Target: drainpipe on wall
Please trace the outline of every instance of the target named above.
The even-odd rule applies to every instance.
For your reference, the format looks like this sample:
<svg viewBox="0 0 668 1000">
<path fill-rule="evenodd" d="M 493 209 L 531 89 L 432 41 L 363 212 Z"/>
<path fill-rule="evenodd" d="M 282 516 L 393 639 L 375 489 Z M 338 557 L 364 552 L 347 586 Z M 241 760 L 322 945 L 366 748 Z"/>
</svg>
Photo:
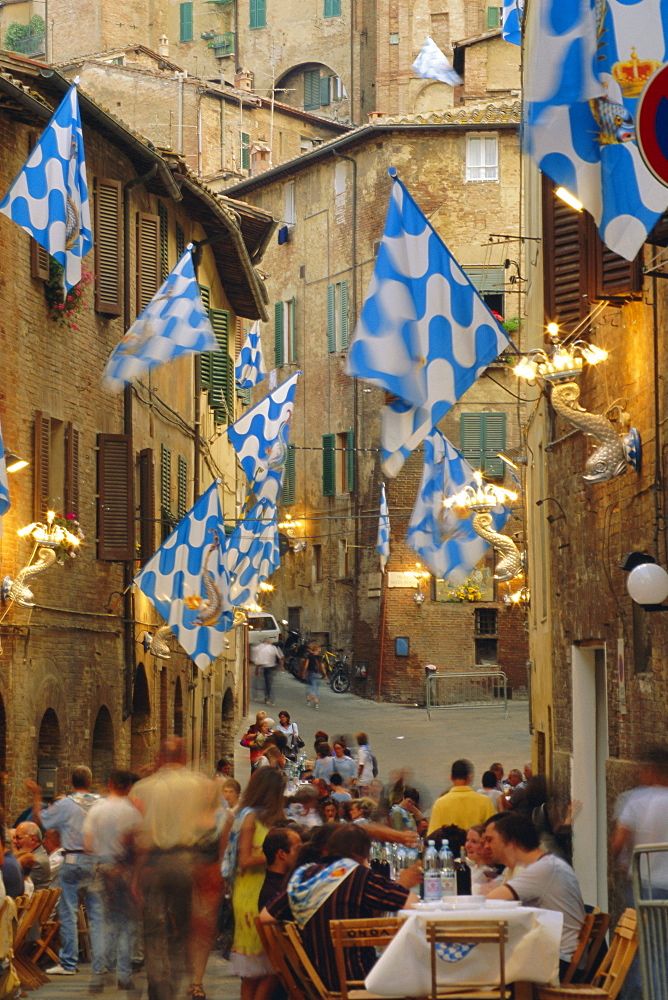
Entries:
<svg viewBox="0 0 668 1000">
<path fill-rule="evenodd" d="M 122 718 L 124 722 L 132 713 L 133 683 L 135 666 L 134 607 L 134 596 L 132 590 L 132 581 L 134 577 L 134 563 L 126 560 L 123 564 L 124 627 L 124 704 Z M 133 188 L 151 179 L 157 173 L 157 163 L 146 174 L 128 181 L 123 187 L 123 311 L 124 331 L 129 330 L 131 323 L 131 296 L 130 251 L 131 239 L 130 216 L 130 193 Z M 123 396 L 123 431 L 132 441 L 133 425 L 132 386 L 125 386 Z"/>
<path fill-rule="evenodd" d="M 184 97 L 184 79 L 187 73 L 175 71 L 175 75 L 178 81 L 178 107 L 177 130 L 177 145 L 179 154 L 184 156 L 183 139 Z"/>
</svg>

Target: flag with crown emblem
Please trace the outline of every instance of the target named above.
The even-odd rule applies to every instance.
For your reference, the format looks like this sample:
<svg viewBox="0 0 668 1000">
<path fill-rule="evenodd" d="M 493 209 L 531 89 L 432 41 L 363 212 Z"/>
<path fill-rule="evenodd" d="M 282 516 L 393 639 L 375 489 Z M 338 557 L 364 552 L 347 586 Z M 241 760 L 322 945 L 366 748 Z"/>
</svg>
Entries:
<svg viewBox="0 0 668 1000">
<path fill-rule="evenodd" d="M 503 0 L 502 17 L 502 37 L 508 42 L 520 46 L 522 41 L 522 24 L 523 8 L 524 4 L 523 0 Z"/>
<path fill-rule="evenodd" d="M 225 552 L 225 530 L 216 480 L 196 502 L 138 574 L 133 581 L 148 598 L 171 628 L 182 648 L 201 670 L 224 650 L 224 633 L 233 626 L 233 614 L 229 601 L 229 588 Z"/>
<path fill-rule="evenodd" d="M 424 439 L 424 461 L 422 477 L 415 504 L 410 519 L 406 539 L 411 547 L 420 555 L 436 579 L 445 579 L 455 587 L 461 585 L 490 548 L 489 543 L 474 532 L 471 516 L 461 516 L 454 510 L 443 507 L 444 499 L 459 492 L 468 485 L 475 485 L 473 468 L 464 456 L 437 428 Z M 510 513 L 507 507 L 499 505 L 493 513 L 493 527 L 497 532 L 503 527 Z"/>
<path fill-rule="evenodd" d="M 229 579 L 229 589 L 230 603 L 234 606 L 245 606 L 256 603 L 260 585 L 280 566 L 280 557 L 276 506 L 266 499 L 262 499 L 245 509 L 237 525 L 228 540 L 226 556 L 226 562 Z"/>
<path fill-rule="evenodd" d="M 118 391 L 135 378 L 154 368 L 187 354 L 220 351 L 208 314 L 202 302 L 192 260 L 192 244 L 190 244 L 174 268 L 109 357 L 103 375 L 103 382 L 111 391 Z"/>
<path fill-rule="evenodd" d="M 260 332 L 260 322 L 256 321 L 249 332 L 236 362 L 235 373 L 235 379 L 240 389 L 249 389 L 258 384 L 267 377 L 262 348 Z"/>
<path fill-rule="evenodd" d="M 606 247 L 632 261 L 668 203 L 668 188 L 656 178 L 646 164 L 638 144 L 636 127 L 640 99 L 650 77 L 665 61 L 668 48 L 668 5 L 660 0 L 544 0 L 531 11 L 525 80 L 525 136 L 527 149 L 541 170 L 578 199 L 594 219 Z"/>
<path fill-rule="evenodd" d="M 0 204 L 0 211 L 19 225 L 58 261 L 64 269 L 64 285 L 67 292 L 81 280 L 81 261 L 93 246 L 82 129 L 76 83 L 68 91 Z"/>
<path fill-rule="evenodd" d="M 228 437 L 234 448 L 256 499 L 264 498 L 274 504 L 278 503 L 284 470 L 288 455 L 289 438 L 297 380 L 301 372 L 297 372 L 253 407 L 228 428 Z"/>
<path fill-rule="evenodd" d="M 386 496 L 385 484 L 381 484 L 381 493 L 377 540 L 376 548 L 380 557 L 381 572 L 385 572 L 385 568 L 389 558 L 390 552 L 390 530 L 389 511 Z"/>
<path fill-rule="evenodd" d="M 390 175 L 394 178 L 383 237 L 366 297 L 348 355 L 347 373 L 382 388 L 396 398 L 383 408 L 381 432 L 381 458 L 385 474 L 396 477 L 406 458 L 508 344 L 507 336 L 483 299 L 391 168 Z"/>
</svg>

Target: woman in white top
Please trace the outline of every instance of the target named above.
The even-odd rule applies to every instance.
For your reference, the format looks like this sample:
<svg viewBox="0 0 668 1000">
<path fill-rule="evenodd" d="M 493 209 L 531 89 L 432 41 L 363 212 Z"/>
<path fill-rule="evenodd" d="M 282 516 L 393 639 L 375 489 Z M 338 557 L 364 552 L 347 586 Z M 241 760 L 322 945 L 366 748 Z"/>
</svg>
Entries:
<svg viewBox="0 0 668 1000">
<path fill-rule="evenodd" d="M 299 748 L 297 742 L 299 735 L 297 724 L 292 722 L 288 711 L 282 710 L 279 714 L 279 723 L 275 731 L 281 732 L 286 736 L 287 744 L 286 756 L 293 760 L 296 756 Z"/>
<path fill-rule="evenodd" d="M 496 811 L 500 811 L 502 807 L 499 804 L 499 800 L 503 797 L 503 793 L 498 788 L 496 775 L 491 771 L 485 771 L 482 776 L 482 786 L 477 793 L 486 795 L 491 801 Z"/>
</svg>

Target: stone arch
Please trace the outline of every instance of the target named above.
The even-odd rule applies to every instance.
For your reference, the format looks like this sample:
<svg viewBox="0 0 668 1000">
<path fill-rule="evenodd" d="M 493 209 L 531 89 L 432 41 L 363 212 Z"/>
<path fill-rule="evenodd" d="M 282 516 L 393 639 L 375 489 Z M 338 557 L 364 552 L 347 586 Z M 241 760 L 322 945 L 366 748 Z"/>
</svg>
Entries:
<svg viewBox="0 0 668 1000">
<path fill-rule="evenodd" d="M 61 764 L 61 754 L 62 750 L 60 724 L 58 716 L 53 708 L 47 708 L 42 717 L 38 731 L 37 752 L 37 776 L 44 792 L 45 798 L 52 798 L 64 790 L 58 787 L 58 770 Z"/>
<path fill-rule="evenodd" d="M 278 74 L 276 83 L 277 95 L 278 99 L 292 107 L 304 108 L 304 78 L 307 71 L 318 70 L 321 78 L 341 79 L 346 92 L 346 97 L 342 93 L 334 93 L 330 86 L 328 103 L 321 105 L 317 112 L 324 117 L 346 119 L 349 114 L 349 72 L 348 68 L 342 73 L 322 61 L 315 60 L 302 62 L 291 66 Z"/>
<path fill-rule="evenodd" d="M 226 689 L 222 702 L 221 711 L 221 755 L 234 761 L 235 744 L 234 746 L 235 732 L 235 706 L 234 693 L 231 686 Z"/>
<path fill-rule="evenodd" d="M 148 684 L 144 665 L 140 663 L 136 668 L 132 707 L 131 750 L 131 768 L 135 771 L 152 762 L 153 755 L 151 734 L 151 708 Z"/>
<path fill-rule="evenodd" d="M 184 736 L 184 721 L 183 698 L 183 693 L 182 689 L 181 678 L 177 677 L 175 683 L 173 722 L 173 734 L 182 737 Z"/>
<path fill-rule="evenodd" d="M 447 110 L 454 107 L 453 88 L 447 84 L 440 81 L 428 81 L 418 89 L 414 99 L 412 114 L 427 114 Z"/>
<path fill-rule="evenodd" d="M 93 730 L 92 742 L 91 763 L 95 785 L 101 790 L 105 788 L 114 765 L 114 729 L 111 715 L 106 705 L 102 705 L 98 711 Z"/>
</svg>

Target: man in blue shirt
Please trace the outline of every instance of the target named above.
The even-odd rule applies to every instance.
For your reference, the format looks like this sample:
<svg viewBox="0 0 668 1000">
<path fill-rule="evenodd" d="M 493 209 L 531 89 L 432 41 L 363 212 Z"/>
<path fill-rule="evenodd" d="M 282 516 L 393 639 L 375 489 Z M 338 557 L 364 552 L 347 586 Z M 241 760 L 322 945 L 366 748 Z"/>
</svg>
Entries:
<svg viewBox="0 0 668 1000">
<path fill-rule="evenodd" d="M 101 797 L 91 792 L 92 774 L 88 767 L 81 765 L 73 769 L 71 780 L 73 793 L 55 801 L 46 809 L 42 809 L 42 789 L 34 782 L 26 780 L 26 787 L 32 792 L 34 819 L 47 830 L 58 830 L 64 852 L 64 858 L 60 873 L 61 895 L 58 902 L 61 944 L 58 964 L 46 970 L 48 975 L 72 975 L 76 973 L 79 952 L 77 923 L 79 891 L 85 892 L 92 958 L 92 971 L 91 992 L 101 992 L 103 988 L 102 912 L 100 895 L 94 884 L 95 857 L 84 852 L 83 824 L 89 809 Z"/>
</svg>

